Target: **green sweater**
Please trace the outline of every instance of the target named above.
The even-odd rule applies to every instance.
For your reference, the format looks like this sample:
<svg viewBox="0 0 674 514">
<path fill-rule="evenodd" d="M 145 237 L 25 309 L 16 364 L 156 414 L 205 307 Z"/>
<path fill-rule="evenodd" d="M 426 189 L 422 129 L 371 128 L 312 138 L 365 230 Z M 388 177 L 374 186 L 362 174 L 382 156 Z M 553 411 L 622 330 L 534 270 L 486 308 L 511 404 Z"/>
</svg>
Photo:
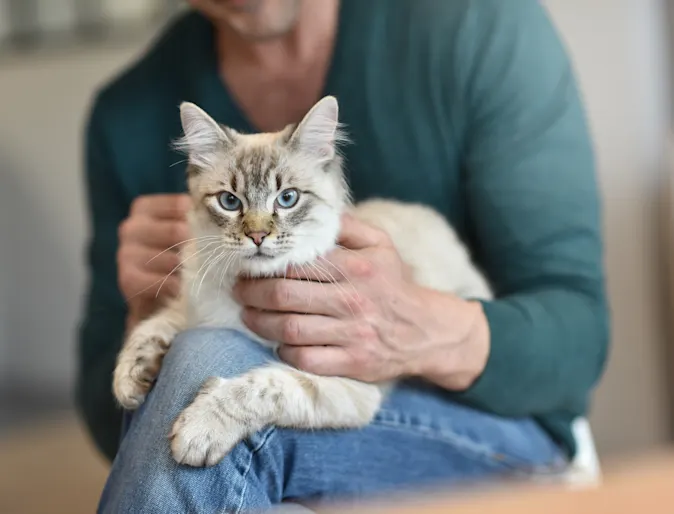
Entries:
<svg viewBox="0 0 674 514">
<path fill-rule="evenodd" d="M 347 175 L 356 199 L 378 196 L 428 204 L 447 217 L 465 241 L 497 292 L 497 300 L 483 303 L 491 331 L 491 353 L 484 373 L 470 390 L 449 397 L 504 417 L 533 417 L 573 456 L 575 448 L 569 424 L 587 410 L 589 394 L 601 374 L 607 354 L 608 316 L 604 285 L 599 209 L 593 153 L 573 72 L 557 33 L 537 0 L 342 0 L 336 47 L 324 92 L 338 97 L 342 119 L 354 143 L 345 147 Z M 111 395 L 111 375 L 123 335 L 126 306 L 116 282 L 117 228 L 137 195 L 185 191 L 184 166 L 174 165 L 183 158 L 172 151 L 169 143 L 181 134 L 178 106 L 182 100 L 195 102 L 221 122 L 241 131 L 255 131 L 218 77 L 213 28 L 197 13 L 188 13 L 171 25 L 142 58 L 96 94 L 87 129 L 86 185 L 93 231 L 89 249 L 90 285 L 79 340 L 78 404 L 98 445 L 110 458 L 116 453 L 122 417 Z"/>
</svg>

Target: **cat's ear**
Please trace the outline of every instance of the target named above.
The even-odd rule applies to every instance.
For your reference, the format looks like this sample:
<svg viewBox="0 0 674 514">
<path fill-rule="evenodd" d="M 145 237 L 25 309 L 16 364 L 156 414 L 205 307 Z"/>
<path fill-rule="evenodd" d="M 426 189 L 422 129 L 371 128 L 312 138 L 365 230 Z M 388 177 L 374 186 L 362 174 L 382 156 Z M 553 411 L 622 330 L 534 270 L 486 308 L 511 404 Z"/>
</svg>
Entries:
<svg viewBox="0 0 674 514">
<path fill-rule="evenodd" d="M 338 112 L 339 114 L 338 102 L 334 96 L 326 96 L 314 105 L 294 131 L 290 139 L 290 144 L 302 151 L 316 158 L 322 162 L 332 160 L 335 156 L 337 145 L 343 138 L 339 129 Z"/>
<path fill-rule="evenodd" d="M 232 142 L 233 130 L 226 130 L 204 111 L 193 103 L 183 102 L 180 106 L 180 114 L 184 136 L 174 143 L 174 148 L 187 154 L 190 163 L 199 167 L 210 167 L 214 162 L 218 151 L 222 151 Z"/>
</svg>

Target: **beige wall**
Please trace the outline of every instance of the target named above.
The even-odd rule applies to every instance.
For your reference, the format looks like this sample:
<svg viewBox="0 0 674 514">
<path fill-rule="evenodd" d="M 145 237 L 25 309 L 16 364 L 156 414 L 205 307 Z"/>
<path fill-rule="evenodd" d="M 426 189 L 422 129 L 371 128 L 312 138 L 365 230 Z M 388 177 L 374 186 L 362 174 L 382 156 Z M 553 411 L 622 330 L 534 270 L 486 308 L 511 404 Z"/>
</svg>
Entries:
<svg viewBox="0 0 674 514">
<path fill-rule="evenodd" d="M 665 326 L 662 303 L 666 281 L 659 261 L 662 250 L 658 222 L 658 191 L 664 184 L 663 158 L 669 125 L 668 64 L 664 0 L 546 0 L 547 4 L 566 40 L 575 60 L 586 99 L 598 155 L 600 178 L 604 199 L 609 289 L 613 312 L 613 336 L 610 366 L 597 395 L 592 419 L 600 450 L 607 452 L 639 449 L 661 441 L 668 436 L 668 422 L 671 407 L 666 390 L 666 369 L 664 365 Z"/>
<path fill-rule="evenodd" d="M 664 19 L 659 1 L 651 0 L 548 0 L 548 4 L 569 45 L 580 73 L 599 156 L 600 178 L 604 195 L 608 270 L 613 311 L 614 339 L 610 368 L 598 393 L 592 419 L 599 447 L 606 453 L 637 450 L 666 439 L 667 402 L 662 349 L 665 341 L 661 303 L 662 276 L 658 264 L 655 202 L 662 179 L 660 159 L 667 127 L 668 98 L 660 24 Z M 78 317 L 84 283 L 82 266 L 85 225 L 80 174 L 80 134 L 86 107 L 93 88 L 135 54 L 141 43 L 129 43 L 121 49 L 95 49 L 0 63 L 0 242 L 0 298 L 11 298 L 0 311 L 0 336 L 0 364 L 15 383 L 31 384 L 37 381 L 47 391 L 68 391 L 73 380 L 74 324 Z"/>
<path fill-rule="evenodd" d="M 98 83 L 125 64 L 138 49 L 137 44 L 125 48 L 77 51 L 66 54 L 51 54 L 0 62 L 0 214 L 0 264 L 2 296 L 9 299 L 3 311 L 4 379 L 19 387 L 37 385 L 47 394 L 68 395 L 74 368 L 74 326 L 78 318 L 84 284 L 83 269 L 83 244 L 86 227 L 82 193 L 80 155 L 81 136 L 86 110 L 94 88 Z"/>
</svg>

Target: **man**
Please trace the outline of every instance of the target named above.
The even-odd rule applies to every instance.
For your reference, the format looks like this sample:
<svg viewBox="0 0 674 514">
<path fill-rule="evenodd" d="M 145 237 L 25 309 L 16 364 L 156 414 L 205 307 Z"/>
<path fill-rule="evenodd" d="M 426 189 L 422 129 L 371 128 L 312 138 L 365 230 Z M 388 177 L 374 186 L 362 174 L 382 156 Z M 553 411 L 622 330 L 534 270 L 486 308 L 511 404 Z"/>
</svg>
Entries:
<svg viewBox="0 0 674 514">
<path fill-rule="evenodd" d="M 592 151 L 570 63 L 554 30 L 537 0 L 191 0 L 194 11 L 177 20 L 143 58 L 98 94 L 88 126 L 87 181 L 94 234 L 90 249 L 91 289 L 81 333 L 79 404 L 99 447 L 115 462 L 101 502 L 101 512 L 237 512 L 263 508 L 292 499 L 307 501 L 352 498 L 423 484 L 447 484 L 486 479 L 502 474 L 558 471 L 576 452 L 570 422 L 586 412 L 588 397 L 604 366 L 608 336 L 600 228 Z M 402 377 L 411 378 L 392 393 L 374 422 L 364 430 L 303 432 L 270 427 L 237 446 L 218 466 L 201 470 L 177 465 L 171 458 L 167 437 L 171 424 L 208 375 L 236 376 L 271 358 L 261 347 L 230 331 L 193 330 L 179 336 L 166 356 L 161 374 L 145 404 L 131 418 L 118 451 L 121 414 L 111 399 L 111 374 L 124 331 L 156 309 L 158 284 L 179 262 L 174 249 L 148 262 L 163 250 L 189 238 L 183 217 L 188 206 L 182 157 L 172 152 L 168 143 L 180 135 L 179 102 L 193 101 L 222 123 L 246 132 L 277 130 L 300 119 L 315 101 L 327 94 L 337 96 L 352 143 L 345 148 L 347 175 L 356 199 L 379 196 L 429 204 L 448 218 L 466 241 L 497 292 L 495 301 L 477 302 L 418 288 L 407 281 L 398 255 L 390 249 L 383 233 L 346 219 L 341 243 L 373 264 L 368 270 L 346 269 L 347 276 L 369 307 L 367 320 L 337 308 L 340 295 L 328 287 L 320 307 L 297 303 L 311 284 L 296 280 L 281 296 L 274 279 L 240 282 L 237 295 L 246 308 L 245 322 L 258 334 L 282 342 L 281 359 L 308 371 L 372 381 Z M 177 278 L 169 277 L 158 296 L 176 293 Z M 305 312 L 288 332 L 290 312 Z M 362 326 L 386 330 L 358 332 Z"/>
</svg>

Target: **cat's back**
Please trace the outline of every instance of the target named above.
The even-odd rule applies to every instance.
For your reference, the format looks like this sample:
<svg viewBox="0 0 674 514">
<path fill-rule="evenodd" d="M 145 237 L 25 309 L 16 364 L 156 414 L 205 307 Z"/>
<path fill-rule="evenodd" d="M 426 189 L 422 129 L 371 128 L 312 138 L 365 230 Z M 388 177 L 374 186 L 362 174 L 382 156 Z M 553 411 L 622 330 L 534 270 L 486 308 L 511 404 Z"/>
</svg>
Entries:
<svg viewBox="0 0 674 514">
<path fill-rule="evenodd" d="M 372 199 L 357 204 L 352 211 L 357 218 L 380 228 L 388 234 L 401 257 L 412 269 L 416 282 L 423 286 L 443 291 L 452 292 L 466 297 L 491 298 L 491 292 L 486 280 L 471 260 L 468 250 L 446 219 L 432 208 L 419 204 L 380 199 Z"/>
</svg>

